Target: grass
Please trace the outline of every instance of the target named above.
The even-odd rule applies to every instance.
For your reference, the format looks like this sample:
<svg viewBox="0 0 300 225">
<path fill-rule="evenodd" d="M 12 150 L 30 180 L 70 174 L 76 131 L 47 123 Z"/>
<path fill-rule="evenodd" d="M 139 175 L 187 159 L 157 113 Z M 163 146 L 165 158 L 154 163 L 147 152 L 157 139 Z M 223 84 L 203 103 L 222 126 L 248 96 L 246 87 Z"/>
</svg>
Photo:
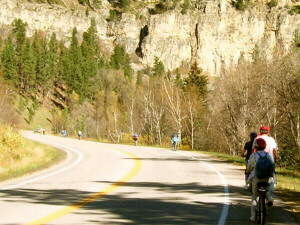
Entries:
<svg viewBox="0 0 300 225">
<path fill-rule="evenodd" d="M 16 129 L 5 126 L 0 126 L 0 181 L 3 181 L 11 179 L 35 172 L 42 169 L 49 167 L 54 164 L 62 160 L 66 157 L 64 153 L 58 149 L 35 142 L 27 140 L 20 135 Z"/>
</svg>

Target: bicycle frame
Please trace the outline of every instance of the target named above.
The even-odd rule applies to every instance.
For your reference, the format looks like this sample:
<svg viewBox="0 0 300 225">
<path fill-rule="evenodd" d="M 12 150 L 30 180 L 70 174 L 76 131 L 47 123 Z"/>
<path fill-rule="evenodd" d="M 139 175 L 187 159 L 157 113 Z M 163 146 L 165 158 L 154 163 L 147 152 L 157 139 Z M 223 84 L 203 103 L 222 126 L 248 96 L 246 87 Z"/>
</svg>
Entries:
<svg viewBox="0 0 300 225">
<path fill-rule="evenodd" d="M 264 225 L 266 220 L 267 213 L 266 200 L 266 195 L 268 183 L 266 182 L 260 182 L 257 184 L 258 190 L 258 197 L 256 209 L 256 220 L 258 224 Z"/>
<path fill-rule="evenodd" d="M 174 142 L 172 144 L 172 150 L 175 151 L 177 150 L 177 144 L 178 143 Z"/>
</svg>

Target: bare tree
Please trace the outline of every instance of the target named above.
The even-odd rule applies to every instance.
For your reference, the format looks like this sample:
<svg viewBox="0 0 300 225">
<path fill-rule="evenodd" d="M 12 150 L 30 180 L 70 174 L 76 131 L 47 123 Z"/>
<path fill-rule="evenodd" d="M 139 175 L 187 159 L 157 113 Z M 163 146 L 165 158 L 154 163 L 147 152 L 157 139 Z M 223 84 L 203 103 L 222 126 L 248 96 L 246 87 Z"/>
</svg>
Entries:
<svg viewBox="0 0 300 225">
<path fill-rule="evenodd" d="M 173 120 L 175 123 L 175 127 L 178 133 L 179 145 L 181 144 L 182 128 L 182 127 L 184 116 L 182 115 L 181 102 L 180 90 L 176 87 L 175 83 L 171 80 L 168 80 L 166 79 L 162 81 L 163 85 L 163 89 L 165 96 L 166 94 L 167 102 L 169 107 L 169 111 L 172 116 Z"/>
</svg>

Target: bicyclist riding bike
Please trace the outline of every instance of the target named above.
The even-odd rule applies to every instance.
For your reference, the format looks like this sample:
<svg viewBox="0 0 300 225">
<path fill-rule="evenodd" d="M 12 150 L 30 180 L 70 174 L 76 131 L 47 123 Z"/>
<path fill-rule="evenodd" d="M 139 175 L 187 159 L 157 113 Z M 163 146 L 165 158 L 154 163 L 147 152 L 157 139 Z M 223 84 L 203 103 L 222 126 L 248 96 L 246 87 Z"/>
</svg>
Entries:
<svg viewBox="0 0 300 225">
<path fill-rule="evenodd" d="M 138 136 L 136 133 L 133 135 L 134 146 L 137 146 Z"/>
<path fill-rule="evenodd" d="M 178 138 L 176 134 L 175 133 L 172 137 L 171 144 L 172 142 L 172 150 L 175 151 L 177 150 Z"/>
<path fill-rule="evenodd" d="M 257 203 L 258 191 L 258 182 L 265 182 L 268 184 L 266 188 L 267 192 L 266 195 L 268 202 L 268 206 L 273 206 L 272 198 L 269 194 L 269 189 L 273 179 L 274 173 L 274 160 L 272 156 L 268 153 L 264 151 L 266 147 L 266 141 L 262 138 L 257 138 L 255 144 L 256 152 L 251 155 L 247 167 L 246 172 L 250 174 L 248 178 L 247 183 L 252 184 L 252 197 L 251 214 L 250 221 L 254 222 L 256 217 L 255 216 Z"/>
<path fill-rule="evenodd" d="M 82 131 L 80 129 L 78 132 L 78 139 L 81 140 L 82 136 Z"/>
</svg>

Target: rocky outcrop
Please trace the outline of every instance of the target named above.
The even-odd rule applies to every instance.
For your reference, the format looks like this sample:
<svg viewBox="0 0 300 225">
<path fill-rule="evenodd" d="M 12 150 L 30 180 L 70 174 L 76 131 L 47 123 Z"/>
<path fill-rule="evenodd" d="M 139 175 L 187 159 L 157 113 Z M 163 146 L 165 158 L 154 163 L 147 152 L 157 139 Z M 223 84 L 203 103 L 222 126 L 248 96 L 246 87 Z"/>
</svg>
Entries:
<svg viewBox="0 0 300 225">
<path fill-rule="evenodd" d="M 196 60 L 205 71 L 211 75 L 218 75 L 222 69 L 226 69 L 236 64 L 241 56 L 248 60 L 252 60 L 252 54 L 255 49 L 259 49 L 267 58 L 271 59 L 275 48 L 279 48 L 286 52 L 290 48 L 294 38 L 295 31 L 300 28 L 300 15 L 290 15 L 287 9 L 278 7 L 270 9 L 264 4 L 257 2 L 244 12 L 238 11 L 231 6 L 231 1 L 221 0 L 203 1 L 203 7 L 184 15 L 175 10 L 163 14 L 151 15 L 144 9 L 143 14 L 143 21 L 132 14 L 123 14 L 120 20 L 116 22 L 106 22 L 109 15 L 109 5 L 106 1 L 105 7 L 98 11 L 91 11 L 87 13 L 86 8 L 78 6 L 75 10 L 60 6 L 55 6 L 44 4 L 36 4 L 11 0 L 2 0 L 0 7 L 0 24 L 2 28 L 11 24 L 15 18 L 19 18 L 28 23 L 27 35 L 31 36 L 35 30 L 41 30 L 50 36 L 52 32 L 56 32 L 58 38 L 69 40 L 73 28 L 76 27 L 79 33 L 86 31 L 90 25 L 90 17 L 96 18 L 99 37 L 104 49 L 111 52 L 115 44 L 122 44 L 129 54 L 138 54 L 140 66 L 153 66 L 155 57 L 162 61 L 168 70 L 173 70 L 179 67 L 187 67 Z"/>
</svg>

